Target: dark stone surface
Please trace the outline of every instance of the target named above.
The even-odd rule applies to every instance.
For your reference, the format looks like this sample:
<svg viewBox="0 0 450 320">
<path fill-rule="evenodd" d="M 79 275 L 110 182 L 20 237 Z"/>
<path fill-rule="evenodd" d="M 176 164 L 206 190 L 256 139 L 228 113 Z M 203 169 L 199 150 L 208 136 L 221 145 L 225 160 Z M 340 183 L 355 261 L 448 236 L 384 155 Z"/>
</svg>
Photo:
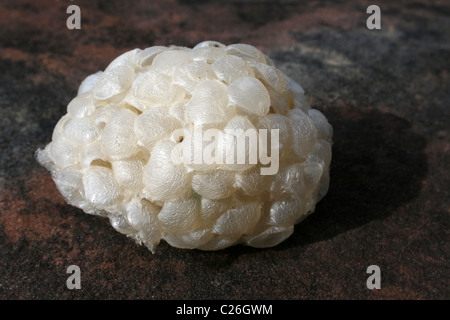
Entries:
<svg viewBox="0 0 450 320">
<path fill-rule="evenodd" d="M 382 30 L 367 30 L 366 25 L 368 1 L 311 1 L 307 2 L 235 1 L 75 1 L 82 13 L 82 30 L 67 30 L 66 25 L 68 1 L 1 1 L 0 11 L 0 299 L 305 299 L 450 299 L 449 266 L 449 191 L 450 159 L 449 118 L 450 4 L 446 1 L 398 1 L 394 3 L 377 2 L 382 12 Z M 162 242 L 154 255 L 114 230 L 105 219 L 88 215 L 64 202 L 47 172 L 34 161 L 33 152 L 50 141 L 53 128 L 84 77 L 105 67 L 116 56 L 130 49 L 173 44 L 190 46 L 207 39 L 217 40 L 227 44 L 240 42 L 253 44 L 271 56 L 280 68 L 303 85 L 312 105 L 325 113 L 335 130 L 329 194 L 317 205 L 315 213 L 298 225 L 292 237 L 277 247 L 261 250 L 239 246 L 216 252 L 175 249 Z M 66 268 L 73 264 L 80 266 L 82 273 L 82 290 L 66 289 Z M 371 291 L 366 288 L 368 265 L 379 265 L 382 273 L 382 289 Z"/>
</svg>

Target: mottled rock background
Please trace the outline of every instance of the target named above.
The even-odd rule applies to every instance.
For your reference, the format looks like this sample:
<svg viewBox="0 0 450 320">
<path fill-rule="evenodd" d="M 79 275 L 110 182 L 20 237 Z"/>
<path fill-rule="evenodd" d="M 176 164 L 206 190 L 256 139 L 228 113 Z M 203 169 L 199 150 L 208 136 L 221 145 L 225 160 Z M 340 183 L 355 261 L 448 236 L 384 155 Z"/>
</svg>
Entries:
<svg viewBox="0 0 450 320">
<path fill-rule="evenodd" d="M 450 94 L 450 3 L 446 1 L 377 1 L 382 13 L 382 30 L 368 30 L 366 9 L 373 1 L 191 1 L 187 0 L 171 1 L 23 1 L 3 0 L 0 7 L 0 299 L 378 299 L 450 299 L 449 266 Z M 54 125 L 65 112 L 67 104 L 75 96 L 78 84 L 88 75 L 106 67 L 113 58 L 129 49 L 172 44 L 191 46 L 208 38 L 228 44 L 242 42 L 254 45 L 270 55 L 280 68 L 303 85 L 312 105 L 325 113 L 335 130 L 329 194 L 318 205 L 315 213 L 298 226 L 292 237 L 277 247 L 261 250 L 240 246 L 217 252 L 179 250 L 162 243 L 154 255 L 114 230 L 106 219 L 88 215 L 64 202 L 49 175 L 34 159 L 33 151 L 49 142 Z M 381 290 L 366 289 L 366 270 L 369 265 L 379 265 L 382 273 Z M 66 9 L 71 3 L 81 7 L 82 30 L 68 30 Z M 66 268 L 73 263 L 81 268 L 82 290 L 68 290 Z"/>
</svg>

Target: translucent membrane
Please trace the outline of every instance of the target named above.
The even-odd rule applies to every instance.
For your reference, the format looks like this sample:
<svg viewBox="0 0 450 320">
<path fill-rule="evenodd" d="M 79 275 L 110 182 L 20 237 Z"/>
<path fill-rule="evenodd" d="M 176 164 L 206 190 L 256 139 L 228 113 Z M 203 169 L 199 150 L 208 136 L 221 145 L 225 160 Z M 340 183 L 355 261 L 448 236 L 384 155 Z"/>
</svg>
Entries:
<svg viewBox="0 0 450 320">
<path fill-rule="evenodd" d="M 193 48 L 157 46 L 129 51 L 114 59 L 105 70 L 89 76 L 80 84 L 77 96 L 67 105 L 67 113 L 56 123 L 50 144 L 36 152 L 37 160 L 50 171 L 58 189 L 68 202 L 90 214 L 106 216 L 117 231 L 146 246 L 153 252 L 160 241 L 164 240 L 173 246 L 186 249 L 219 250 L 239 243 L 260 248 L 274 246 L 291 236 L 295 225 L 307 217 L 328 191 L 333 129 L 321 112 L 310 107 L 301 86 L 277 68 L 271 59 L 255 47 L 245 44 L 226 45 L 213 41 L 204 41 Z M 269 167 L 275 168 L 274 172 L 266 173 Z"/>
</svg>

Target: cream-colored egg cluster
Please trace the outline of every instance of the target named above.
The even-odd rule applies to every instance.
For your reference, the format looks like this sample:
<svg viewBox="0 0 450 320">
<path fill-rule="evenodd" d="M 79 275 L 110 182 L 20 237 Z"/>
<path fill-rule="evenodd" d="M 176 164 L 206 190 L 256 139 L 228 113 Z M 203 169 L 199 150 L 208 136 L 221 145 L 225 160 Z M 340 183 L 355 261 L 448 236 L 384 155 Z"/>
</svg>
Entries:
<svg viewBox="0 0 450 320">
<path fill-rule="evenodd" d="M 216 250 L 240 243 L 255 247 L 269 247 L 280 243 L 292 234 L 294 226 L 314 210 L 316 203 L 328 192 L 332 129 L 322 113 L 308 106 L 302 87 L 278 70 L 270 59 L 255 47 L 244 44 L 225 45 L 208 40 L 193 48 L 153 46 L 144 50 L 136 49 L 119 56 L 105 70 L 87 77 L 79 87 L 78 94 L 68 105 L 67 112 L 56 125 L 51 142 L 42 150 L 37 151 L 37 160 L 50 171 L 57 187 L 68 203 L 82 209 L 87 213 L 108 217 L 113 227 L 120 232 L 147 246 L 152 252 L 162 238 L 174 247 Z M 260 169 L 263 164 L 174 163 L 171 157 L 175 146 L 189 141 L 175 132 L 183 129 L 189 132 L 200 126 L 204 131 L 211 128 L 223 131 L 227 128 L 279 130 L 279 169 L 275 175 L 262 175 Z M 193 151 L 191 156 L 195 160 L 199 155 Z"/>
</svg>

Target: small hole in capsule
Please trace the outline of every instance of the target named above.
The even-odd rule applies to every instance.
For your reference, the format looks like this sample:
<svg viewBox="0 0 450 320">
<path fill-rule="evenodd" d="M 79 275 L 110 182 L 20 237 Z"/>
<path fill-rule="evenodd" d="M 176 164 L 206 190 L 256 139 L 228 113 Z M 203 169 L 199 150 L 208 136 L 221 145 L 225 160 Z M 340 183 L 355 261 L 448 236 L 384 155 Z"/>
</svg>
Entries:
<svg viewBox="0 0 450 320">
<path fill-rule="evenodd" d="M 182 142 L 184 140 L 184 136 L 180 136 L 177 141 L 180 142 Z"/>
<path fill-rule="evenodd" d="M 138 115 L 142 114 L 142 111 L 133 106 L 129 105 L 126 105 L 125 108 L 137 114 Z"/>
<path fill-rule="evenodd" d="M 107 161 L 105 161 L 101 159 L 96 159 L 92 161 L 90 165 L 93 166 L 100 166 L 105 167 L 111 169 L 112 167 L 111 163 Z"/>
</svg>

